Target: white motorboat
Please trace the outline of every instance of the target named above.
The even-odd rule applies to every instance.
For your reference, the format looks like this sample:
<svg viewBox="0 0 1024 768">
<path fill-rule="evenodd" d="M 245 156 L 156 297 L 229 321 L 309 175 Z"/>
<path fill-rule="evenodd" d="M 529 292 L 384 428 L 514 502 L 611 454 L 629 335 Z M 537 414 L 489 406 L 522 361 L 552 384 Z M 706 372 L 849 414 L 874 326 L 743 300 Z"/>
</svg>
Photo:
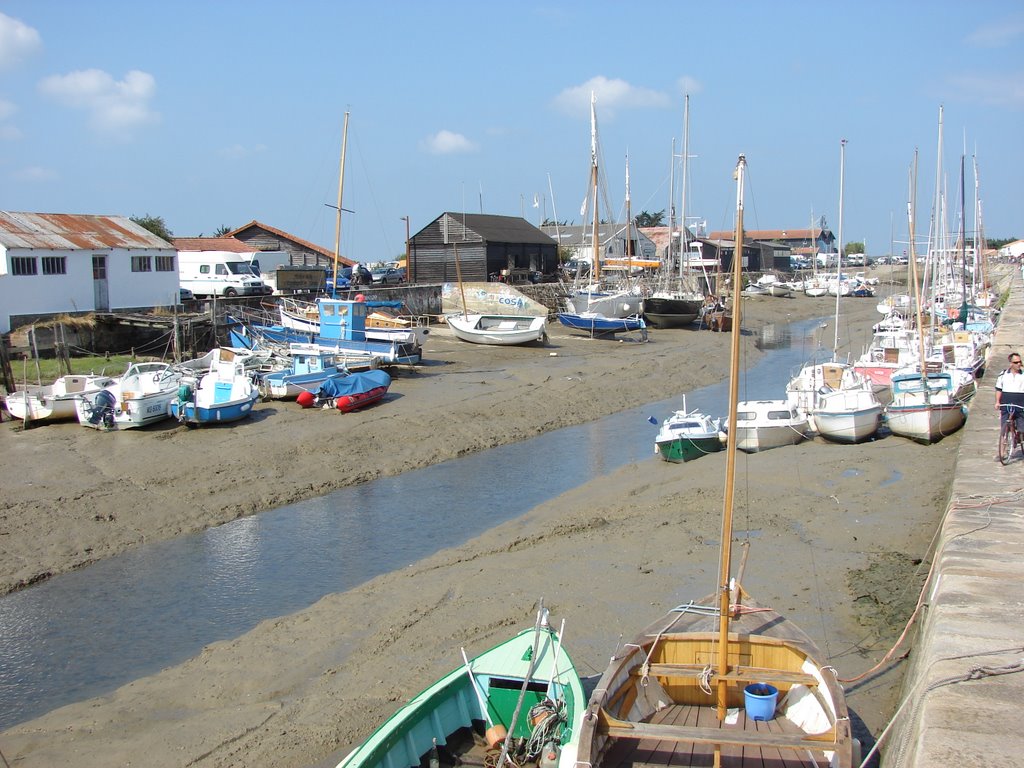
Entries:
<svg viewBox="0 0 1024 768">
<path fill-rule="evenodd" d="M 216 360 L 212 361 L 207 372 L 193 377 L 183 377 L 176 397 L 171 400 L 168 406 L 170 415 L 183 423 L 197 425 L 232 422 L 249 416 L 260 394 L 251 374 L 244 365 L 245 355 L 237 357 L 227 348 L 218 348 Z"/>
<path fill-rule="evenodd" d="M 709 453 L 722 451 L 726 437 L 721 420 L 713 418 L 696 410 L 687 412 L 684 398 L 683 408 L 676 411 L 663 421 L 655 440 L 655 452 L 666 461 L 678 463 L 693 460 Z"/>
<path fill-rule="evenodd" d="M 83 426 L 106 431 L 142 427 L 169 417 L 169 403 L 177 394 L 182 375 L 180 371 L 163 362 L 141 362 L 130 364 L 124 374 L 113 383 L 96 392 L 78 395 L 75 402 L 78 421 Z"/>
<path fill-rule="evenodd" d="M 9 394 L 5 399 L 7 409 L 13 417 L 32 422 L 48 422 L 72 419 L 76 418 L 75 400 L 80 395 L 94 393 L 115 382 L 114 378 L 104 375 L 72 375 L 59 376 L 51 385 L 27 385 L 23 390 Z"/>
<path fill-rule="evenodd" d="M 736 447 L 747 452 L 755 452 L 797 443 L 805 438 L 809 427 L 808 417 L 785 400 L 740 401 L 737 406 L 736 434 L 728 438 L 736 440 Z"/>
</svg>

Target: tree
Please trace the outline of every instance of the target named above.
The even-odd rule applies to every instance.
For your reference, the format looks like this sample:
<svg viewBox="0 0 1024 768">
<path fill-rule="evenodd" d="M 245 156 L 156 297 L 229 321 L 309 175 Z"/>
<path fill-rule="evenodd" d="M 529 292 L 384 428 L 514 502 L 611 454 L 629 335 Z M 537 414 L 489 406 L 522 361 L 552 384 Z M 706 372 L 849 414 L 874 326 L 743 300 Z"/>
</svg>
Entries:
<svg viewBox="0 0 1024 768">
<path fill-rule="evenodd" d="M 654 227 L 663 226 L 665 213 L 664 209 L 655 213 L 651 213 L 644 211 L 634 217 L 634 224 L 638 227 Z"/>
<path fill-rule="evenodd" d="M 215 230 L 213 237 L 224 237 L 228 235 L 234 228 L 227 226 L 222 226 Z"/>
<path fill-rule="evenodd" d="M 167 227 L 162 217 L 147 214 L 144 216 L 131 216 L 130 220 L 159 237 L 170 242 L 173 237 L 173 233 Z"/>
<path fill-rule="evenodd" d="M 845 250 L 845 254 L 865 254 L 865 248 L 864 243 L 860 242 L 851 242 L 846 245 Z"/>
</svg>

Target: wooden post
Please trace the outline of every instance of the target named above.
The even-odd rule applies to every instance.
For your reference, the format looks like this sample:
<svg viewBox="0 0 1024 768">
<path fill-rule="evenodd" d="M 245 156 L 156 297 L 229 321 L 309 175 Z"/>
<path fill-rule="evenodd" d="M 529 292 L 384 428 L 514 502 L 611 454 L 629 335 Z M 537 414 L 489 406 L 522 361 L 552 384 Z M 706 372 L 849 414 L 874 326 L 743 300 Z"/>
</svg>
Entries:
<svg viewBox="0 0 1024 768">
<path fill-rule="evenodd" d="M 0 374 L 2 374 L 3 382 L 5 389 L 8 394 L 15 392 L 16 388 L 7 348 L 7 336 L 0 336 Z M 2 413 L 3 409 L 0 409 L 0 419 L 2 419 Z"/>
</svg>

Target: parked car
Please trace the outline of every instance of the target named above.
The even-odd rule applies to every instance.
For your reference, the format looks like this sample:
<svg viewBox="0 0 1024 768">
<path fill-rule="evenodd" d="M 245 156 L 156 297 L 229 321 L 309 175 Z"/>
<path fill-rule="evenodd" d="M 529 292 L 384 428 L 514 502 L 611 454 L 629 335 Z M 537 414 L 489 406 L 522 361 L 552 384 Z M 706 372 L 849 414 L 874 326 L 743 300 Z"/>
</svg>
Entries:
<svg viewBox="0 0 1024 768">
<path fill-rule="evenodd" d="M 372 282 L 376 284 L 399 284 L 403 282 L 404 276 L 398 269 L 392 268 L 380 268 L 371 271 Z"/>
<path fill-rule="evenodd" d="M 184 288 L 179 288 L 179 302 L 190 301 L 194 299 L 194 294 L 190 289 Z"/>
</svg>

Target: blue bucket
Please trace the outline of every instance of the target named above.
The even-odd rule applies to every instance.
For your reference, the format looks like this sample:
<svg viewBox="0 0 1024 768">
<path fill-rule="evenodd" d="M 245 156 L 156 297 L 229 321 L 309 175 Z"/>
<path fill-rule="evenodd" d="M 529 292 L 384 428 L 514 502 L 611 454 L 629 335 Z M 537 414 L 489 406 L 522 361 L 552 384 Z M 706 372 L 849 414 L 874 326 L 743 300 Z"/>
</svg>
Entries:
<svg viewBox="0 0 1024 768">
<path fill-rule="evenodd" d="M 774 718 L 778 695 L 778 688 L 766 683 L 753 683 L 745 687 L 744 692 L 746 712 L 748 719 L 756 721 L 768 721 Z"/>
</svg>

